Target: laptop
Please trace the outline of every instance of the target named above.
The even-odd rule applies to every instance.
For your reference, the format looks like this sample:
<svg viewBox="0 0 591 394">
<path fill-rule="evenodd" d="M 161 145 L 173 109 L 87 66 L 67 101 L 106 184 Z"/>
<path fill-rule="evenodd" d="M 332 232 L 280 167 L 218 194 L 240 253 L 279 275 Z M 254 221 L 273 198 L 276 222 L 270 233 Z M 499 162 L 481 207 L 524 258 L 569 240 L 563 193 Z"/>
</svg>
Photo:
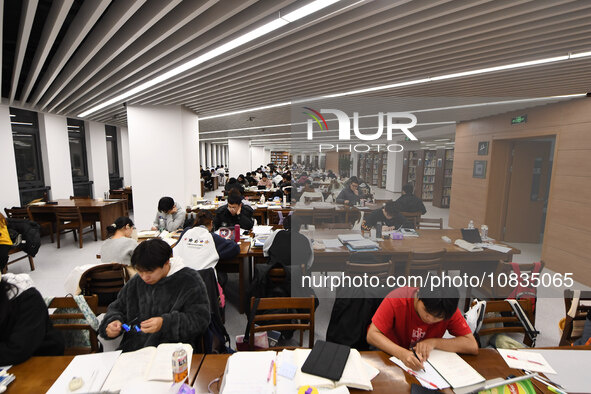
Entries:
<svg viewBox="0 0 591 394">
<path fill-rule="evenodd" d="M 462 237 L 463 239 L 468 242 L 473 243 L 482 243 L 482 240 L 479 232 L 478 229 L 471 229 L 463 228 L 461 229 Z"/>
</svg>

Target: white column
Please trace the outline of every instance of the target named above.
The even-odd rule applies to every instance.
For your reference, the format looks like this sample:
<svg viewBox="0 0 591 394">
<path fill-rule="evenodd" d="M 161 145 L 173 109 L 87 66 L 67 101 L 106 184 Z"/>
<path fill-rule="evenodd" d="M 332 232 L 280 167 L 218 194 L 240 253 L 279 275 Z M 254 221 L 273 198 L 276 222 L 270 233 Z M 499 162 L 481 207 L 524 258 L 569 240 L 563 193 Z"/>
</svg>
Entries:
<svg viewBox="0 0 591 394">
<path fill-rule="evenodd" d="M 123 182 L 124 186 L 131 186 L 131 174 L 129 152 L 129 136 L 127 127 L 117 127 L 119 139 L 120 143 L 121 142 L 119 150 L 121 160 L 119 161 L 120 165 L 120 170 L 124 179 Z"/>
<path fill-rule="evenodd" d="M 264 164 L 267 164 L 271 162 L 271 153 L 270 149 L 264 149 L 264 160 L 263 158 Z"/>
<path fill-rule="evenodd" d="M 210 143 L 206 143 L 207 156 L 206 161 L 206 166 L 211 167 L 212 163 L 212 144 Z"/>
<path fill-rule="evenodd" d="M 215 144 L 212 146 L 213 150 L 213 157 L 212 166 L 215 167 L 217 166 L 219 159 L 219 145 Z"/>
<path fill-rule="evenodd" d="M 250 149 L 251 160 L 250 164 L 250 168 L 253 169 L 257 168 L 262 165 L 267 164 L 265 163 L 264 162 L 264 147 L 260 146 L 251 146 Z"/>
<path fill-rule="evenodd" d="M 9 107 L 5 106 L 0 106 L 0 169 L 0 185 L 2 185 L 0 192 L 0 208 L 10 208 L 14 206 L 21 206 L 17 173 L 15 156 L 10 119 Z"/>
<path fill-rule="evenodd" d="M 65 117 L 51 114 L 39 113 L 39 126 L 45 181 L 47 186 L 51 186 L 50 195 L 52 199 L 66 199 L 73 195 L 73 187 L 67 126 L 67 118 Z"/>
<path fill-rule="evenodd" d="M 157 212 L 157 203 L 162 196 L 170 196 L 183 207 L 190 203 L 192 194 L 200 195 L 199 152 L 198 119 L 196 114 L 179 106 L 138 106 L 128 105 L 127 109 L 130 149 L 130 155 L 134 205 L 134 215 L 137 227 L 141 229 L 150 228 Z"/>
<path fill-rule="evenodd" d="M 205 156 L 206 158 L 205 149 L 205 145 L 207 145 L 203 142 L 201 143 L 200 144 L 200 165 L 205 168 Z"/>
<path fill-rule="evenodd" d="M 240 173 L 244 174 L 250 171 L 250 157 L 249 140 L 241 138 L 237 139 L 228 139 L 229 167 L 229 177 L 237 177 Z"/>
<path fill-rule="evenodd" d="M 404 152 L 389 152 L 387 158 L 386 188 L 386 190 L 398 193 L 401 193 L 402 183 L 403 162 Z"/>
<path fill-rule="evenodd" d="M 351 176 L 358 176 L 358 165 L 359 153 L 355 152 L 351 152 L 352 168 L 351 172 Z"/>
<path fill-rule="evenodd" d="M 93 182 L 93 194 L 95 198 L 103 198 L 104 192 L 108 192 L 110 188 L 106 141 L 106 135 L 105 124 L 89 121 L 85 124 L 89 177 Z M 120 162 L 120 171 L 121 169 L 121 160 Z"/>
</svg>

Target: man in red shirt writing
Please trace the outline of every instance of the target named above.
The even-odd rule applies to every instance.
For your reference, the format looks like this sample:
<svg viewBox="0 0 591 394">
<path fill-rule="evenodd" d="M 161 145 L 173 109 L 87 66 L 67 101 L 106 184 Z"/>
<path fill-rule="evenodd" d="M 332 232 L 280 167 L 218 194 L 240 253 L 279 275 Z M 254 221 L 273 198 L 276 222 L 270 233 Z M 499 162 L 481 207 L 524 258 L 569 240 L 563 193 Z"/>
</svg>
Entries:
<svg viewBox="0 0 591 394">
<path fill-rule="evenodd" d="M 403 287 L 390 292 L 380 305 L 373 317 L 367 333 L 367 342 L 372 345 L 400 359 L 406 366 L 415 370 L 423 369 L 423 362 L 427 360 L 432 349 L 438 349 L 446 351 L 473 354 L 478 354 L 478 345 L 470 329 L 458 308 L 459 294 L 456 288 L 442 287 L 431 289 L 427 287 L 420 288 L 408 287 Z M 447 329 L 455 338 L 442 339 Z"/>
</svg>

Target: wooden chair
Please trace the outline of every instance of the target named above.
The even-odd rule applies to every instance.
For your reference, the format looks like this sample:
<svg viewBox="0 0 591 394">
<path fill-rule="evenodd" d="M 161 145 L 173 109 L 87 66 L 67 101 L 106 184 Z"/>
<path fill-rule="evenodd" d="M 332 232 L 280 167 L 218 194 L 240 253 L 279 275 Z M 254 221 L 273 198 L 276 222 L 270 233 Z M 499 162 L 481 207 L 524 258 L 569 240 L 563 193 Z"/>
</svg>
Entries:
<svg viewBox="0 0 591 394">
<path fill-rule="evenodd" d="M 569 316 L 568 312 L 570 311 L 572 304 L 574 295 L 574 291 L 567 288 L 564 292 L 565 312 L 565 322 L 561 338 L 558 346 L 571 346 L 575 341 L 581 337 L 581 332 L 589 313 L 591 312 L 591 292 L 586 291 L 580 293 L 579 302 L 576 307 L 575 316 L 573 317 Z"/>
<path fill-rule="evenodd" d="M 74 330 L 89 331 L 90 347 L 76 347 L 66 348 L 65 355 L 76 355 L 81 354 L 96 353 L 99 349 L 97 337 L 97 333 L 92 328 L 89 324 L 80 323 L 58 322 L 76 319 L 85 319 L 83 314 L 78 308 L 78 306 L 72 297 L 55 297 L 49 305 L 48 308 L 57 308 L 78 309 L 79 313 L 54 313 L 49 315 L 54 327 L 59 330 L 66 331 Z M 98 297 L 96 296 L 85 297 L 87 303 L 90 308 L 95 314 L 97 313 Z"/>
<path fill-rule="evenodd" d="M 365 274 L 372 276 L 378 277 L 380 279 L 380 283 L 385 283 L 388 276 L 394 275 L 395 270 L 395 266 L 393 262 L 389 261 L 381 263 L 354 263 L 347 260 L 345 268 L 345 275 L 354 277 L 358 276 L 362 276 Z"/>
<path fill-rule="evenodd" d="M 25 253 L 24 255 L 14 259 L 15 260 L 8 260 L 7 265 L 13 264 L 26 258 L 28 258 L 29 263 L 31 271 L 34 271 L 35 269 L 34 261 L 33 257 L 29 255 L 25 252 L 22 249 L 19 244 L 19 246 L 14 247 L 9 250 L 8 253 L 9 256 L 22 252 Z"/>
<path fill-rule="evenodd" d="M 478 332 L 480 337 L 497 334 L 518 333 L 524 333 L 524 338 L 523 343 L 528 346 L 532 346 L 532 342 L 527 335 L 518 318 L 512 314 L 513 310 L 508 302 L 504 300 L 493 300 L 487 301 L 484 320 L 483 320 L 481 329 Z M 533 311 L 533 305 L 530 299 L 522 299 L 518 301 L 521 307 L 532 324 L 535 324 L 535 317 Z M 495 313 L 491 318 L 486 316 L 489 313 Z M 501 316 L 501 313 L 511 314 L 511 316 Z M 486 329 L 485 326 L 495 325 Z"/>
<path fill-rule="evenodd" d="M 334 223 L 336 215 L 336 208 L 313 208 L 312 213 L 312 224 L 316 226 L 325 223 Z"/>
<path fill-rule="evenodd" d="M 97 310 L 99 314 L 107 312 L 108 305 L 116 299 L 118 294 L 130 277 L 125 265 L 117 263 L 109 263 L 93 267 L 84 272 L 81 276 L 79 284 L 82 294 L 86 296 L 98 295 L 98 305 Z"/>
<path fill-rule="evenodd" d="M 442 261 L 446 251 L 443 248 L 442 250 L 419 252 L 410 252 L 405 269 L 405 274 L 407 277 L 412 274 L 425 277 L 429 271 L 436 271 L 440 275 L 444 270 Z"/>
<path fill-rule="evenodd" d="M 61 234 L 64 234 L 68 232 L 72 232 L 74 236 L 74 240 L 79 242 L 79 247 L 83 248 L 83 234 L 84 236 L 83 228 L 90 227 L 94 234 L 95 241 L 97 241 L 97 236 L 96 223 L 93 221 L 84 221 L 82 218 L 79 207 L 62 207 L 55 210 L 56 220 L 57 248 L 60 248 L 60 240 Z M 78 233 L 78 238 L 77 240 L 76 230 Z"/>
<path fill-rule="evenodd" d="M 284 218 L 288 216 L 292 211 L 289 209 L 268 209 L 267 211 L 268 215 L 269 225 L 278 225 L 281 219 L 279 216 L 280 212 L 283 218 Z"/>
<path fill-rule="evenodd" d="M 381 206 L 383 206 L 386 202 L 391 201 L 393 200 L 389 199 L 374 199 L 374 204 Z"/>
<path fill-rule="evenodd" d="M 70 196 L 70 200 L 89 200 L 92 198 L 89 196 Z"/>
<path fill-rule="evenodd" d="M 420 218 L 420 220 L 418 223 L 417 229 L 437 229 L 442 230 L 443 228 L 443 219 L 441 218 L 436 219 L 434 218 Z"/>
<path fill-rule="evenodd" d="M 27 208 L 28 216 L 29 220 L 33 221 L 39 224 L 41 228 L 46 230 L 50 237 L 51 243 L 54 243 L 55 221 L 55 215 L 51 214 L 50 217 L 52 218 L 51 221 L 48 217 L 48 214 L 44 213 L 43 216 L 40 216 L 33 211 L 29 205 Z"/>
<path fill-rule="evenodd" d="M 401 212 L 402 215 L 406 217 L 407 221 L 411 222 L 415 228 L 417 228 L 419 221 L 420 223 L 422 213 L 420 212 Z"/>
<path fill-rule="evenodd" d="M 250 331 L 249 342 L 250 350 L 254 350 L 255 333 L 274 330 L 278 331 L 293 330 L 300 330 L 300 347 L 304 347 L 303 342 L 304 331 L 309 331 L 309 336 L 308 347 L 312 349 L 314 342 L 314 319 L 315 301 L 314 297 L 279 297 L 275 298 L 261 298 L 253 319 L 250 323 Z M 274 313 L 266 314 L 258 314 L 258 312 L 265 310 L 279 310 Z M 270 350 L 279 350 L 291 347 L 271 347 Z M 255 298 L 251 297 L 251 309 L 254 308 Z M 274 324 L 264 325 L 260 325 L 270 321 Z M 291 320 L 299 320 L 295 323 Z M 256 327 L 255 324 L 260 324 Z"/>
<path fill-rule="evenodd" d="M 265 216 L 263 211 L 259 209 L 258 210 L 254 210 L 253 215 L 253 219 L 256 219 L 258 225 L 265 225 Z"/>
</svg>

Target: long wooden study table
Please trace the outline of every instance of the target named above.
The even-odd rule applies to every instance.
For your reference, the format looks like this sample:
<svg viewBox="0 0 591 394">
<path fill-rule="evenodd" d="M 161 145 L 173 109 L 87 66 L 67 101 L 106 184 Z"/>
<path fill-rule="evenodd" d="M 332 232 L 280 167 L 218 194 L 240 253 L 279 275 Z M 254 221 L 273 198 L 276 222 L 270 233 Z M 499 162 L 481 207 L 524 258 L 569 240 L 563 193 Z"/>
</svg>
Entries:
<svg viewBox="0 0 591 394">
<path fill-rule="evenodd" d="M 55 221 L 55 211 L 60 208 L 67 207 L 79 207 L 82 217 L 86 219 L 100 222 L 101 238 L 104 241 L 107 237 L 107 227 L 115 221 L 119 216 L 125 216 L 127 200 L 110 200 L 88 199 L 59 199 L 51 202 L 55 202 L 55 204 L 35 205 L 30 207 L 31 212 L 36 216 L 43 216 L 49 220 Z"/>
<path fill-rule="evenodd" d="M 445 268 L 451 270 L 459 270 L 463 273 L 480 275 L 485 272 L 494 272 L 500 261 L 511 261 L 513 254 L 520 254 L 520 250 L 513 248 L 506 253 L 488 249 L 478 252 L 469 252 L 452 244 L 448 244 L 440 238 L 445 235 L 454 240 L 462 237 L 460 230 L 449 229 L 445 230 L 418 230 L 419 237 L 396 240 L 389 239 L 379 242 L 381 250 L 367 253 L 390 257 L 395 264 L 402 264 L 407 261 L 410 252 L 430 251 L 444 249 L 446 253 L 443 263 Z M 250 259 L 255 263 L 265 263 L 262 248 L 252 248 L 249 241 L 242 241 L 240 254 L 234 259 L 228 260 L 219 260 L 218 269 L 227 272 L 239 272 L 239 313 L 244 313 L 246 302 L 246 290 L 252 275 L 252 266 Z M 312 272 L 338 272 L 344 270 L 346 262 L 353 253 L 343 246 L 339 248 L 330 248 L 314 251 L 314 262 L 311 268 Z M 339 234 L 351 232 L 347 230 L 315 230 L 315 240 L 334 238 Z"/>
<path fill-rule="evenodd" d="M 65 369 L 73 358 L 73 356 L 61 356 L 57 357 L 34 357 L 23 363 L 12 367 L 8 372 L 15 375 L 15 381 L 9 385 L 6 393 L 33 393 L 46 392 Z M 415 378 L 409 375 L 389 360 L 389 356 L 385 353 L 380 351 L 363 351 L 362 358 L 381 372 L 372 381 L 373 393 L 410 393 L 411 384 L 420 384 Z M 195 388 L 197 393 L 207 392 L 208 384 L 214 379 L 223 377 L 227 359 L 231 355 L 225 354 L 220 355 L 212 354 L 193 354 L 189 376 L 189 383 Z M 513 375 L 518 376 L 523 375 L 522 371 L 508 367 L 496 350 L 492 349 L 480 349 L 478 356 L 468 355 L 461 355 L 463 359 L 479 372 L 484 378 L 489 379 Z M 573 348 L 569 347 L 555 348 L 575 351 L 582 350 L 591 350 L 591 346 L 578 346 Z M 535 381 L 536 392 L 543 393 L 552 393 Z M 214 393 L 218 392 L 220 384 L 212 384 L 212 389 Z M 350 393 L 363 393 L 363 390 L 350 389 Z M 443 391 L 451 393 L 450 389 Z"/>
</svg>

